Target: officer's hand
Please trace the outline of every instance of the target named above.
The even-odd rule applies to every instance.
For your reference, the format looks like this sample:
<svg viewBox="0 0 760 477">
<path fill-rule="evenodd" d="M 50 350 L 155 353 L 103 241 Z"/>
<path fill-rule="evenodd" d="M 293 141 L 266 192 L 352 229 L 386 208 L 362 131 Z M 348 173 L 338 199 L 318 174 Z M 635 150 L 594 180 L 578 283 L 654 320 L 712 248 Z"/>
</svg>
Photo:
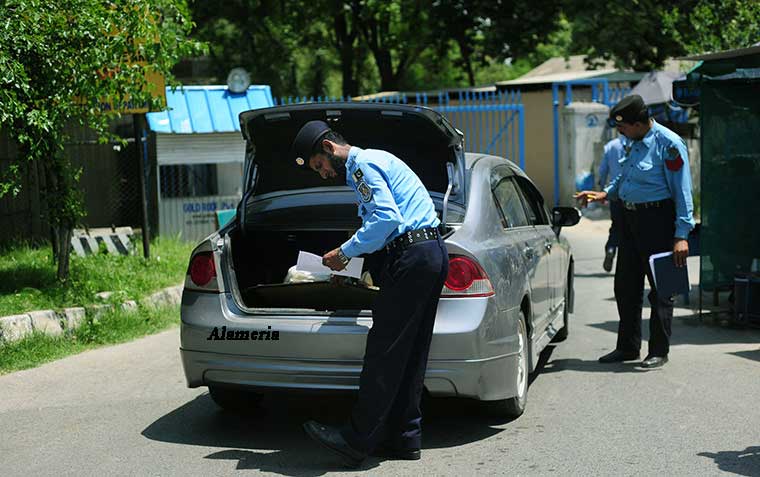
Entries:
<svg viewBox="0 0 760 477">
<path fill-rule="evenodd" d="M 688 240 L 677 238 L 674 241 L 673 254 L 675 265 L 678 267 L 682 267 L 686 265 L 686 260 L 689 254 Z"/>
<path fill-rule="evenodd" d="M 603 201 L 607 198 L 607 193 L 603 191 L 582 191 L 575 194 L 574 198 L 580 202 L 582 207 L 586 207 L 590 203 L 596 201 Z"/>
<path fill-rule="evenodd" d="M 325 254 L 322 258 L 322 265 L 329 267 L 332 271 L 338 271 L 343 270 L 345 267 L 341 261 L 338 256 L 338 252 L 339 248 L 337 248 Z"/>
</svg>

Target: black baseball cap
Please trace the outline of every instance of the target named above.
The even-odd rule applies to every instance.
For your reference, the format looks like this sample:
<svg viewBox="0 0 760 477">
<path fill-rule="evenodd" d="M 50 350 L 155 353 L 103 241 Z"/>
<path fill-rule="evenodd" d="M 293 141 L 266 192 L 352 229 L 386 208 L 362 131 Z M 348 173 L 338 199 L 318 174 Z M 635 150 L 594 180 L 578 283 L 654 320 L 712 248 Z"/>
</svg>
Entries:
<svg viewBox="0 0 760 477">
<path fill-rule="evenodd" d="M 620 123 L 625 123 L 632 124 L 638 121 L 642 121 L 642 118 L 648 117 L 647 108 L 641 95 L 634 94 L 625 97 L 613 107 L 611 109 L 609 115 L 608 123 L 611 127 L 615 127 Z"/>
<path fill-rule="evenodd" d="M 308 163 L 311 153 L 315 146 L 331 129 L 326 122 L 318 120 L 314 120 L 308 122 L 303 125 L 296 135 L 291 148 L 291 155 L 297 166 L 302 167 L 308 167 Z"/>
</svg>

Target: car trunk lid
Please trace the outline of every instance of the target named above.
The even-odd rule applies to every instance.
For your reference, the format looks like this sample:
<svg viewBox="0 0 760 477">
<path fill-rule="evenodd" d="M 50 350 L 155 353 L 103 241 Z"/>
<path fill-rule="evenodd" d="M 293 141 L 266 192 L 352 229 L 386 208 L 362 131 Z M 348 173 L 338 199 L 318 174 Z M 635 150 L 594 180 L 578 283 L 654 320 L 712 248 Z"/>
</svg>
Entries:
<svg viewBox="0 0 760 477">
<path fill-rule="evenodd" d="M 444 203 L 451 201 L 463 205 L 465 201 L 464 179 L 465 165 L 461 134 L 439 113 L 425 107 L 389 104 L 363 103 L 315 103 L 283 106 L 249 111 L 240 114 L 241 129 L 248 143 L 247 170 L 250 177 L 246 178 L 246 203 L 254 196 L 278 192 L 323 187 L 345 187 L 345 178 L 323 180 L 316 173 L 296 167 L 290 154 L 292 141 L 300 128 L 310 120 L 324 120 L 352 144 L 362 148 L 381 149 L 392 153 L 401 159 L 418 175 L 425 186 L 432 193 L 447 194 Z"/>
</svg>

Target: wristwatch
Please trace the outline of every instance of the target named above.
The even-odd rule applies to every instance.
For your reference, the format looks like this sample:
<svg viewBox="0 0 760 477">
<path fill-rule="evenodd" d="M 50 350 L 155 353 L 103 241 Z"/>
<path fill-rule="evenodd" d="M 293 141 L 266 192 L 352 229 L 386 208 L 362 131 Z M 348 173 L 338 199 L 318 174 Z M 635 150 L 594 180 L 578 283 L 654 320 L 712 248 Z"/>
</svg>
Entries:
<svg viewBox="0 0 760 477">
<path fill-rule="evenodd" d="M 339 260 L 340 260 L 344 267 L 346 267 L 350 261 L 350 258 L 345 255 L 339 247 L 337 254 Z"/>
</svg>

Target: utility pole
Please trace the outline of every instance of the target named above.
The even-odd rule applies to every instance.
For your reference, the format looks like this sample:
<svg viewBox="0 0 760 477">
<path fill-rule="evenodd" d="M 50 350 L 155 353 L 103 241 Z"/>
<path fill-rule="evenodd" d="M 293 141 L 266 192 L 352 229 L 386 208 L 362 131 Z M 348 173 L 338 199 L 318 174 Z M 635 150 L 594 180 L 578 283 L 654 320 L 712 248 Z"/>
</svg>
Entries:
<svg viewBox="0 0 760 477">
<path fill-rule="evenodd" d="M 147 200 L 148 194 L 146 189 L 147 183 L 146 175 L 148 171 L 147 136 L 145 129 L 146 122 L 144 113 L 133 113 L 133 119 L 134 133 L 139 169 L 141 199 L 142 211 L 142 238 L 144 259 L 150 259 L 150 233 L 148 215 L 148 205 Z"/>
</svg>

